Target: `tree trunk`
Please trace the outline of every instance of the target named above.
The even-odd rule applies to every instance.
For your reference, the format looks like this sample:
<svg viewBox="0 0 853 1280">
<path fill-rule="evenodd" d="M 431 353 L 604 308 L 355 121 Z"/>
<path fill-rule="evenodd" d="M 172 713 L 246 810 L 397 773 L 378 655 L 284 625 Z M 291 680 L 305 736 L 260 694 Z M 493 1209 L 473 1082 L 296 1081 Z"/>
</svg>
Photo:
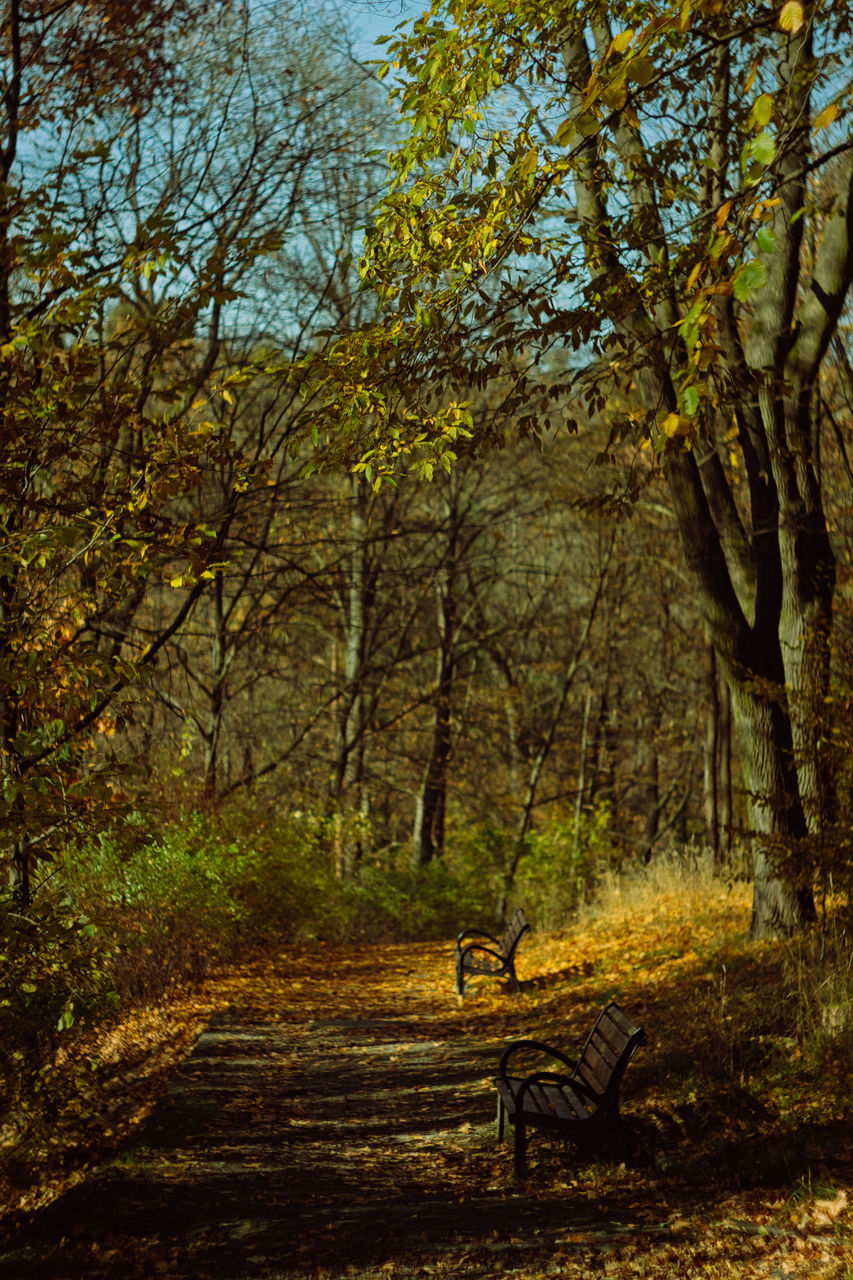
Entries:
<svg viewBox="0 0 853 1280">
<path fill-rule="evenodd" d="M 606 686 L 600 697 L 592 744 L 592 775 L 589 786 L 588 801 L 590 808 L 594 808 L 598 801 L 612 799 L 615 791 L 616 728 L 611 709 L 608 689 Z"/>
<path fill-rule="evenodd" d="M 640 856 L 645 863 L 650 862 L 659 831 L 661 809 L 659 755 L 657 745 L 659 714 L 656 709 L 652 717 L 640 719 L 639 730 L 638 772 L 640 780 L 642 803 L 641 811 L 642 823 L 642 834 L 640 848 Z"/>
<path fill-rule="evenodd" d="M 703 809 L 706 845 L 711 849 L 715 865 L 720 863 L 719 771 L 718 766 L 720 738 L 720 702 L 715 653 L 712 644 L 706 639 L 703 655 L 703 666 L 705 689 L 705 730 L 703 744 Z"/>
<path fill-rule="evenodd" d="M 451 498 L 447 546 L 444 564 L 436 585 L 438 632 L 438 646 L 433 725 L 429 758 L 416 805 L 412 850 L 412 864 L 415 869 L 420 869 L 444 854 L 448 769 L 452 748 L 452 699 L 455 674 L 455 653 L 457 626 L 456 576 L 459 527 L 458 513 Z"/>
<path fill-rule="evenodd" d="M 718 740 L 718 758 L 719 772 L 717 788 L 718 810 L 718 830 L 721 860 L 724 865 L 730 863 L 732 851 L 733 829 L 732 752 L 732 718 L 731 697 L 727 684 L 718 682 L 719 704 L 720 714 Z"/>
<path fill-rule="evenodd" d="M 791 935 L 815 918 L 812 884 L 812 865 L 807 845 L 807 827 L 797 787 L 797 777 L 793 759 L 790 718 L 778 685 L 768 693 L 755 679 L 738 683 L 732 691 L 733 716 L 743 748 L 742 761 L 752 836 L 754 884 L 751 932 L 756 937 Z"/>
<path fill-rule="evenodd" d="M 592 698 L 592 694 L 588 692 L 585 699 L 584 704 L 579 752 L 577 787 L 575 802 L 574 827 L 574 850 L 576 857 L 580 851 L 582 817 L 587 800 L 587 793 L 589 789 L 587 781 L 587 760 L 590 713 Z"/>
<path fill-rule="evenodd" d="M 364 772 L 367 698 L 365 688 L 367 639 L 371 598 L 371 577 L 367 560 L 365 503 L 366 495 L 363 482 L 353 478 L 350 523 L 351 548 L 348 560 L 348 578 L 345 594 L 345 638 L 343 684 L 338 712 L 336 761 L 333 782 L 335 809 L 335 869 L 338 879 L 347 880 L 353 878 L 363 854 L 361 824 L 366 818 L 367 803 Z"/>
<path fill-rule="evenodd" d="M 225 713 L 227 672 L 232 652 L 229 648 L 224 606 L 224 584 L 222 571 L 217 571 L 212 595 L 214 612 L 211 654 L 211 680 L 208 692 L 209 702 L 209 713 L 208 726 L 205 735 L 205 758 L 202 803 L 203 808 L 209 811 L 215 808 L 218 796 L 220 776 L 220 755 L 224 717 Z"/>
</svg>

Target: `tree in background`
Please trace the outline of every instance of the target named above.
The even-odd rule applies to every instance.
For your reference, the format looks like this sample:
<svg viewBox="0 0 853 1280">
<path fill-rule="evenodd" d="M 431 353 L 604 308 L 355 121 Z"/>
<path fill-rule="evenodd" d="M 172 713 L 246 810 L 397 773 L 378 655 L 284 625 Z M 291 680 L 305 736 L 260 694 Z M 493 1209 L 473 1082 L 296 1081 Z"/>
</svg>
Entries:
<svg viewBox="0 0 853 1280">
<path fill-rule="evenodd" d="M 611 444 L 634 441 L 637 461 L 621 499 L 629 502 L 658 477 L 667 484 L 687 564 L 732 701 L 753 830 L 755 935 L 793 931 L 812 916 L 815 861 L 834 828 L 835 800 L 823 740 L 835 575 L 821 475 L 818 388 L 853 275 L 849 220 L 853 157 L 849 139 L 851 15 L 848 4 L 787 1 L 766 12 L 744 3 L 631 4 L 527 2 L 491 5 L 439 0 L 389 48 L 408 139 L 392 157 L 392 182 L 365 256 L 364 271 L 395 319 L 325 361 L 317 377 L 334 391 L 335 412 L 352 432 L 368 385 L 376 432 L 363 446 L 371 472 L 422 449 L 448 465 L 474 426 L 460 399 L 512 367 L 515 373 L 505 409 L 523 429 L 540 432 L 570 388 L 600 410 L 611 402 Z M 581 353 L 567 370 L 565 351 Z"/>
<path fill-rule="evenodd" d="M 307 244 L 329 210 L 329 188 L 313 189 L 330 156 L 365 145 L 339 107 L 354 85 L 340 71 L 327 77 L 330 34 L 321 39 L 322 13 L 297 49 L 276 35 L 268 14 L 192 3 L 77 4 L 13 6 L 3 34 L 2 204 L 0 208 L 0 384 L 4 445 L 0 476 L 0 601 L 2 824 L 14 885 L 27 898 L 33 857 L 48 857 L 95 803 L 108 807 L 117 800 L 123 763 L 116 749 L 158 663 L 167 655 L 210 588 L 216 621 L 207 746 L 207 789 L 216 790 L 228 615 L 222 576 L 232 554 L 246 552 L 242 572 L 266 534 L 256 495 L 278 493 L 294 469 L 296 420 L 268 390 L 282 378 L 265 372 L 272 356 L 319 324 L 325 290 L 332 288 L 333 259 L 305 314 L 293 293 L 290 323 L 271 327 L 271 289 L 285 259 L 305 259 L 285 237 Z M 237 395 L 264 381 L 268 403 L 234 417 Z M 293 65 L 273 64 L 272 46 Z M 283 403 L 299 402 L 298 388 L 291 387 Z M 364 192 L 352 197 L 351 222 Z"/>
<path fill-rule="evenodd" d="M 167 48 L 169 36 L 190 27 L 202 6 L 169 4 L 30 6 L 13 3 L 3 29 L 0 237 L 0 402 L 4 448 L 0 470 L 0 598 L 2 825 L 13 885 L 27 899 L 33 853 L 44 854 L 91 802 L 84 766 L 92 732 L 107 727 L 105 717 L 116 694 L 134 678 L 122 652 L 122 631 L 138 605 L 144 580 L 185 541 L 172 513 L 173 494 L 196 485 L 199 443 L 172 429 L 165 414 L 146 404 L 140 351 L 148 340 L 136 330 L 114 324 L 104 333 L 101 318 L 120 304 L 122 282 L 145 280 L 159 255 L 169 256 L 168 239 L 155 231 L 102 266 L 86 252 L 87 227 L 72 196 L 85 168 L 98 164 L 118 141 L 104 121 L 112 113 L 126 116 L 180 89 Z M 145 663 L 181 622 L 179 607 L 149 641 Z M 166 321 L 157 315 L 148 330 L 159 336 Z"/>
</svg>

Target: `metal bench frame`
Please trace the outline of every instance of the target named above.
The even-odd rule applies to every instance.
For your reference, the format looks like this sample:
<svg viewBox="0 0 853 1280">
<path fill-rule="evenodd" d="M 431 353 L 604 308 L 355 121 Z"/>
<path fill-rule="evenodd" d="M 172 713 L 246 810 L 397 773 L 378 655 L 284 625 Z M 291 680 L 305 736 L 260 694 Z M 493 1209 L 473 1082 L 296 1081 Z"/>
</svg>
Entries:
<svg viewBox="0 0 853 1280">
<path fill-rule="evenodd" d="M 493 936 L 482 930 L 466 929 L 458 934 L 456 942 L 456 987 L 458 995 L 463 997 L 466 978 L 477 975 L 489 976 L 498 978 L 508 976 L 514 994 L 520 989 L 515 967 L 515 953 L 522 938 L 530 929 L 523 908 L 518 908 L 512 917 L 500 938 Z"/>
<path fill-rule="evenodd" d="M 601 1011 L 579 1058 L 575 1061 L 553 1047 L 536 1040 L 523 1040 L 512 1043 L 503 1053 L 494 1082 L 498 1092 L 498 1139 L 503 1139 L 505 1120 L 514 1126 L 514 1164 L 517 1175 L 524 1176 L 527 1170 L 526 1151 L 529 1129 L 534 1128 L 557 1132 L 584 1148 L 597 1149 L 616 1138 L 628 1155 L 631 1151 L 619 1109 L 619 1090 L 623 1075 L 637 1048 L 647 1043 L 646 1032 L 630 1020 L 614 1001 Z M 567 1073 L 542 1069 L 525 1076 L 510 1074 L 509 1065 L 514 1056 L 523 1051 L 531 1051 L 546 1055 L 566 1068 Z"/>
</svg>

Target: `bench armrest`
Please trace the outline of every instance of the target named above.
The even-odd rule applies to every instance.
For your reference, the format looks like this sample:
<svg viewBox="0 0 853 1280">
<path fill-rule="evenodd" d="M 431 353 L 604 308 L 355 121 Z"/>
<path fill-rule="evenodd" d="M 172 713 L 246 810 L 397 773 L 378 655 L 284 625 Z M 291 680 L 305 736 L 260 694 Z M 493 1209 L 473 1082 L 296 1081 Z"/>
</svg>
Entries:
<svg viewBox="0 0 853 1280">
<path fill-rule="evenodd" d="M 506 962 L 506 958 L 500 951 L 479 942 L 473 941 L 459 948 L 459 957 L 461 958 L 476 953 L 483 953 L 492 957 L 502 965 Z"/>
<path fill-rule="evenodd" d="M 484 931 L 476 929 L 467 929 L 462 931 L 457 935 L 456 944 L 457 948 L 461 949 L 463 940 L 467 938 L 477 938 L 484 939 L 495 946 L 499 946 L 499 939 Z"/>
<path fill-rule="evenodd" d="M 525 1039 L 511 1044 L 504 1051 L 500 1060 L 498 1071 L 502 1077 L 506 1077 L 508 1063 L 513 1054 L 520 1050 L 535 1050 L 551 1057 L 560 1062 L 571 1071 L 575 1070 L 578 1065 L 576 1061 L 552 1046 L 532 1039 Z"/>
</svg>

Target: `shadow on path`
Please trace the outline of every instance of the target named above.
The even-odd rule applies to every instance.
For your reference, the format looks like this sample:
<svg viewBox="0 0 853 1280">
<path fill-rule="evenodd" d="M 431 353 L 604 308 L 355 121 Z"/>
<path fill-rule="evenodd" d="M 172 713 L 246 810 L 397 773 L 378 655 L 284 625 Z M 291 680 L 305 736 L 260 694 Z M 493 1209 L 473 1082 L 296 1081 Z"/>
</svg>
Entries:
<svg viewBox="0 0 853 1280">
<path fill-rule="evenodd" d="M 600 1212 L 565 1200 L 532 1199 L 511 1182 L 509 1153 L 499 1161 L 505 1172 L 494 1180 L 493 1096 L 487 1082 L 496 1058 L 495 1045 L 474 1045 L 410 986 L 397 1001 L 410 1015 L 389 1014 L 388 987 L 373 1013 L 366 983 L 353 1015 L 272 1023 L 268 1009 L 229 1007 L 214 1018 L 128 1150 L 50 1206 L 33 1215 L 0 1262 L 0 1280 L 70 1280 L 167 1276 L 198 1280 L 241 1280 L 364 1271 L 403 1275 L 436 1257 L 456 1256 L 459 1272 L 479 1273 L 489 1251 L 538 1249 L 570 1233 L 619 1232 Z M 340 1010 L 339 989 L 331 981 L 311 1005 Z"/>
</svg>

